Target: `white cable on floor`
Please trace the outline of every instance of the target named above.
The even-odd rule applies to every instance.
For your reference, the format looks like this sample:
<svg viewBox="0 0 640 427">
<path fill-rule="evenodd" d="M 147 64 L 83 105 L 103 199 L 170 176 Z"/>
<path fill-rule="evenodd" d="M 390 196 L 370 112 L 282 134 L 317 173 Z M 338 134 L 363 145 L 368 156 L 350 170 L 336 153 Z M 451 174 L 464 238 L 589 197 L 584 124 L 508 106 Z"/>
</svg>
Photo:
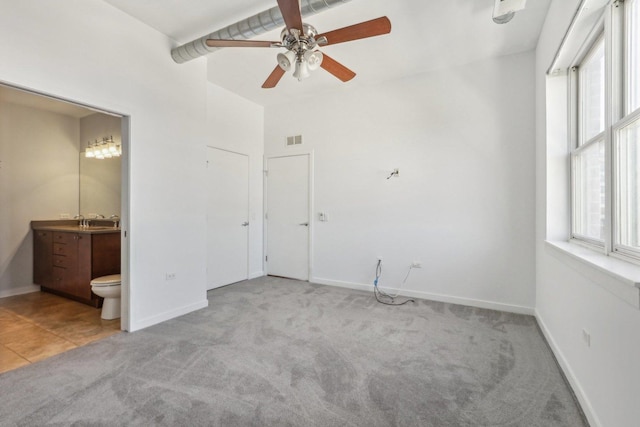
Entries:
<svg viewBox="0 0 640 427">
<path fill-rule="evenodd" d="M 395 300 L 400 294 L 402 288 L 406 282 L 412 269 L 413 269 L 413 265 L 410 266 L 408 271 L 403 281 L 397 291 L 396 295 L 390 295 L 383 291 L 378 288 L 378 282 L 380 278 L 382 271 L 381 260 L 378 261 L 376 268 L 376 277 L 374 281 L 374 294 L 377 301 L 383 304 L 390 305 L 401 305 L 405 304 L 410 301 L 415 303 L 415 300 L 409 299 L 401 303 L 396 303 Z M 384 297 L 391 299 L 391 302 L 387 302 L 379 300 L 378 294 Z"/>
</svg>

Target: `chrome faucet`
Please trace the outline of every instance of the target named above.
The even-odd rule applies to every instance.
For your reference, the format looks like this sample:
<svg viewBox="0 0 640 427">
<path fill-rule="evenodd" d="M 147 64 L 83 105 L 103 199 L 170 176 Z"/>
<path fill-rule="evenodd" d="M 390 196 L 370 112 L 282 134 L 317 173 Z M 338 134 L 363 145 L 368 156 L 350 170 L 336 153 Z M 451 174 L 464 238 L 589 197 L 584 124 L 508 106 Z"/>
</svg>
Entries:
<svg viewBox="0 0 640 427">
<path fill-rule="evenodd" d="M 79 221 L 79 226 L 82 227 L 86 227 L 87 225 L 85 218 L 82 214 L 79 214 L 74 216 L 74 219 L 78 219 Z"/>
<path fill-rule="evenodd" d="M 114 228 L 118 228 L 119 222 L 120 217 L 118 215 L 114 214 L 110 216 L 109 219 L 113 221 L 113 226 Z"/>
</svg>

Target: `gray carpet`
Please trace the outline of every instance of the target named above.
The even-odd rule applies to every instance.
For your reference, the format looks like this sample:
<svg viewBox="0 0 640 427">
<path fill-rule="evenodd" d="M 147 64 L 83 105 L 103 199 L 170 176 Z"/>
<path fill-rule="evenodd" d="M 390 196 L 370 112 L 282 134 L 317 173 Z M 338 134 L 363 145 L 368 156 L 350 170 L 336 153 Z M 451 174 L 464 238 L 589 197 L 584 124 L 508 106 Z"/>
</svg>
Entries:
<svg viewBox="0 0 640 427">
<path fill-rule="evenodd" d="M 579 409 L 532 317 L 420 300 L 416 304 L 394 307 L 378 304 L 370 293 L 268 277 L 232 285 L 209 292 L 209 308 L 130 334 L 121 334 L 33 365 L 0 375 L 0 426 L 79 425 L 264 426 L 586 426 Z"/>
</svg>

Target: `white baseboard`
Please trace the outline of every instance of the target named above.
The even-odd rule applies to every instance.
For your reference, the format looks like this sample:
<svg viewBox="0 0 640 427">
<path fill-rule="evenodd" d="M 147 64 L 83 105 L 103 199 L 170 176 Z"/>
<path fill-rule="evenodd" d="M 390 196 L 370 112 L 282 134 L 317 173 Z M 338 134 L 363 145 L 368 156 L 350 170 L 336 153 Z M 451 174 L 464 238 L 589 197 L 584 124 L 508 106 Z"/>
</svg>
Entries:
<svg viewBox="0 0 640 427">
<path fill-rule="evenodd" d="M 406 290 L 401 290 L 400 295 L 406 297 L 411 297 L 448 303 L 468 306 L 527 315 L 534 315 L 534 308 L 525 306 L 513 305 L 489 301 L 452 296 L 425 292 Z M 312 277 L 309 282 L 327 285 L 347 288 L 366 291 L 373 292 L 373 284 L 363 284 L 325 279 L 316 277 Z M 397 293 L 397 289 L 384 287 L 385 291 Z"/>
<path fill-rule="evenodd" d="M 600 427 L 602 426 L 587 396 L 565 357 L 553 338 L 544 322 L 540 316 L 537 310 L 535 310 L 535 317 L 542 332 L 557 360 L 565 376 L 569 382 L 591 427 Z"/>
<path fill-rule="evenodd" d="M 189 313 L 206 307 L 208 306 L 208 299 L 201 300 L 202 301 L 172 310 L 137 321 L 135 319 L 131 319 L 129 332 L 132 332 L 146 328 L 163 322 Z"/>
<path fill-rule="evenodd" d="M 259 272 L 254 272 L 250 274 L 248 278 L 249 280 L 254 279 L 256 278 L 265 276 L 265 275 L 264 271 L 257 271 Z"/>
<path fill-rule="evenodd" d="M 0 290 L 0 298 L 2 298 L 19 295 L 36 292 L 40 291 L 40 285 L 27 285 L 19 287 L 4 290 Z"/>
</svg>

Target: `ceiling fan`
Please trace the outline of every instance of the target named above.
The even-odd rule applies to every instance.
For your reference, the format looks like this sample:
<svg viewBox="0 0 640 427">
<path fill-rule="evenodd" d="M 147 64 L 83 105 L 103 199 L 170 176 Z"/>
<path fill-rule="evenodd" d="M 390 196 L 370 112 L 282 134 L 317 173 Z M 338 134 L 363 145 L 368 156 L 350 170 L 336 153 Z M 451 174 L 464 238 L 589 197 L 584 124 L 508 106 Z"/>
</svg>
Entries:
<svg viewBox="0 0 640 427">
<path fill-rule="evenodd" d="M 309 77 L 309 71 L 313 71 L 321 67 L 345 83 L 357 75 L 351 70 L 322 52 L 313 49 L 319 46 L 326 46 L 391 33 L 391 23 L 386 16 L 320 34 L 316 30 L 313 26 L 302 22 L 299 0 L 277 0 L 278 6 L 282 14 L 286 26 L 281 35 L 281 41 L 238 40 L 222 39 L 207 39 L 206 44 L 211 47 L 248 47 L 287 48 L 286 52 L 277 54 L 278 64 L 264 83 L 261 88 L 272 88 L 276 86 L 286 71 L 294 70 L 292 75 L 299 80 Z"/>
</svg>

